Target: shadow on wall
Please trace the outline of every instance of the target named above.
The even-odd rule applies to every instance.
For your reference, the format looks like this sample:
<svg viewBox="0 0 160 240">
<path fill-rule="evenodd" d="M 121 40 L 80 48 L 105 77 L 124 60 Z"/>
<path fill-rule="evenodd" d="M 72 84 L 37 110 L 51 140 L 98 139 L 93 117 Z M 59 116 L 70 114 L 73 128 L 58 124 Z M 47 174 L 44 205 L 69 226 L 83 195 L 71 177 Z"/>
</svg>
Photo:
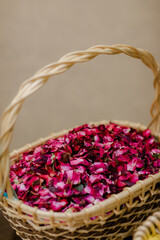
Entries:
<svg viewBox="0 0 160 240">
<path fill-rule="evenodd" d="M 0 240 L 21 240 L 16 234 L 15 232 L 10 226 L 7 220 L 3 217 L 2 212 L 0 212 L 0 222 L 1 226 L 0 233 Z"/>
</svg>

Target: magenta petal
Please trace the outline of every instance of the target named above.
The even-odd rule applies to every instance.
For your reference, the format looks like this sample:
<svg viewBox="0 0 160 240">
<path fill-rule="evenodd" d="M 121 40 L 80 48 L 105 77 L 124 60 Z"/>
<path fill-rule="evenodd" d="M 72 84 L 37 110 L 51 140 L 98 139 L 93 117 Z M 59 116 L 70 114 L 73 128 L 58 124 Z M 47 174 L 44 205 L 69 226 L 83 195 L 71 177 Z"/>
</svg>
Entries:
<svg viewBox="0 0 160 240">
<path fill-rule="evenodd" d="M 122 155 L 128 151 L 128 149 L 119 149 L 114 152 L 116 157 L 120 156 L 121 155 Z"/>
<path fill-rule="evenodd" d="M 86 166 L 90 165 L 89 164 L 87 161 L 81 158 L 76 158 L 78 159 L 72 160 L 70 162 L 71 166 L 82 164 L 84 164 Z"/>
<path fill-rule="evenodd" d="M 58 211 L 65 207 L 67 205 L 68 201 L 66 199 L 62 199 L 59 203 L 59 201 L 52 201 L 51 203 L 51 207 L 53 211 Z"/>
<path fill-rule="evenodd" d="M 94 138 L 95 142 L 100 142 L 100 137 L 97 135 L 95 135 Z"/>
<path fill-rule="evenodd" d="M 63 191 L 65 189 L 66 185 L 64 182 L 57 182 L 59 183 L 55 184 L 55 187 L 58 188 L 62 189 Z"/>
<path fill-rule="evenodd" d="M 151 134 L 151 130 L 149 129 L 145 129 L 147 130 L 143 131 L 143 136 L 145 137 L 149 137 Z"/>
<path fill-rule="evenodd" d="M 36 147 L 34 151 L 34 155 L 40 155 L 42 153 L 43 149 L 40 145 L 39 147 Z"/>
<path fill-rule="evenodd" d="M 153 149 L 152 148 L 151 153 L 155 154 L 159 154 L 160 153 L 160 149 Z"/>
<path fill-rule="evenodd" d="M 62 161 L 60 168 L 61 168 L 61 171 L 65 172 L 63 171 L 68 171 L 72 169 L 72 168 L 69 163 L 63 163 Z"/>
<path fill-rule="evenodd" d="M 121 174 L 124 168 L 122 165 L 119 165 L 117 168 L 118 175 L 122 175 Z"/>
<path fill-rule="evenodd" d="M 92 203 L 96 200 L 95 199 L 93 196 L 89 195 L 85 196 L 84 199 L 90 203 Z"/>
<path fill-rule="evenodd" d="M 134 173 L 136 174 L 131 175 L 129 179 L 127 179 L 131 181 L 129 182 L 136 183 L 139 179 L 138 174 Z"/>
<path fill-rule="evenodd" d="M 127 170 L 129 171 L 133 171 L 137 168 L 140 168 L 144 166 L 144 161 L 136 157 L 132 159 L 127 165 Z"/>
<path fill-rule="evenodd" d="M 136 168 L 136 163 L 135 165 L 133 161 L 132 161 L 128 163 L 127 166 L 127 171 L 134 171 Z"/>
<path fill-rule="evenodd" d="M 126 155 L 121 155 L 116 159 L 120 162 L 129 162 L 130 161 L 130 157 Z"/>
<path fill-rule="evenodd" d="M 68 172 L 67 170 L 67 175 L 69 180 L 75 185 L 79 184 L 81 179 L 80 176 L 81 178 L 81 174 L 80 173 L 73 170 L 69 170 Z"/>
<path fill-rule="evenodd" d="M 122 181 L 118 179 L 117 184 L 118 187 L 122 187 L 127 186 L 125 185 L 127 184 Z"/>
<path fill-rule="evenodd" d="M 160 159 L 158 159 L 154 161 L 153 166 L 156 168 L 160 168 Z"/>
<path fill-rule="evenodd" d="M 25 191 L 26 192 L 29 188 L 29 186 L 27 186 L 22 183 L 21 183 L 18 189 L 20 191 Z"/>
<path fill-rule="evenodd" d="M 105 152 L 103 148 L 100 148 L 100 158 L 102 158 L 103 157 Z"/>
<path fill-rule="evenodd" d="M 127 134 L 130 132 L 131 128 L 127 127 L 129 128 L 124 128 L 123 131 L 126 135 Z"/>
<path fill-rule="evenodd" d="M 35 184 L 38 179 L 39 181 L 39 177 L 38 176 L 34 176 L 30 179 L 31 180 L 27 182 L 31 185 L 35 182 Z"/>
<path fill-rule="evenodd" d="M 41 189 L 39 192 L 40 195 L 43 196 L 49 195 L 49 189 Z"/>
<path fill-rule="evenodd" d="M 138 167 L 136 168 L 142 168 L 144 165 L 144 161 L 140 159 L 138 159 L 137 162 L 136 166 Z"/>
<path fill-rule="evenodd" d="M 78 172 L 78 173 L 83 174 L 85 173 L 86 169 L 84 166 L 79 165 L 77 166 Z"/>
<path fill-rule="evenodd" d="M 95 190 L 90 186 L 86 186 L 83 190 L 83 192 L 89 194 L 93 196 L 95 196 Z"/>
<path fill-rule="evenodd" d="M 33 190 L 36 192 L 38 192 L 40 188 L 40 186 L 39 185 L 35 185 L 34 187 L 33 185 Z"/>
<path fill-rule="evenodd" d="M 132 153 L 130 154 L 137 154 L 137 150 L 133 148 L 132 147 L 129 151 Z"/>
</svg>

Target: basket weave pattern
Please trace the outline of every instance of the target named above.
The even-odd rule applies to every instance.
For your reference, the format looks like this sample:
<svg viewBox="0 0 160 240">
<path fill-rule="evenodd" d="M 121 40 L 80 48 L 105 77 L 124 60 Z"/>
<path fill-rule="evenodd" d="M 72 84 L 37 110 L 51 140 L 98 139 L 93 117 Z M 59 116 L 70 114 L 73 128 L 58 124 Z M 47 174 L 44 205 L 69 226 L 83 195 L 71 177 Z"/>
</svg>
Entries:
<svg viewBox="0 0 160 240">
<path fill-rule="evenodd" d="M 49 65 L 40 70 L 31 78 L 25 81 L 21 86 L 17 95 L 13 100 L 4 113 L 2 119 L 0 143 L 1 148 L 0 161 L 0 206 L 5 216 L 9 221 L 11 225 L 23 239 L 78 239 L 121 239 L 131 235 L 139 223 L 147 218 L 151 214 L 158 210 L 158 206 L 160 202 L 160 173 L 153 175 L 142 181 L 138 181 L 135 185 L 129 188 L 125 188 L 121 193 L 111 196 L 110 198 L 96 204 L 92 207 L 88 208 L 84 208 L 81 212 L 70 212 L 58 213 L 51 211 L 46 212 L 26 205 L 21 201 L 14 199 L 12 189 L 9 180 L 9 168 L 10 164 L 18 160 L 21 153 L 34 147 L 44 143 L 48 138 L 62 136 L 69 131 L 64 131 L 56 135 L 55 134 L 44 139 L 41 139 L 18 150 L 9 155 L 9 148 L 16 119 L 25 99 L 44 85 L 51 76 L 64 72 L 76 63 L 88 61 L 100 54 L 104 54 L 113 55 L 122 53 L 141 60 L 144 64 L 152 70 L 154 77 L 154 86 L 156 90 L 156 96 L 151 108 L 152 118 L 152 122 L 148 125 L 152 127 L 154 135 L 159 136 L 160 120 L 160 73 L 158 64 L 150 53 L 145 50 L 139 49 L 124 45 L 115 45 L 113 46 L 99 46 L 93 47 L 85 51 L 74 52 L 64 56 L 57 62 Z M 117 122 L 117 123 L 132 127 L 138 130 L 143 130 L 147 127 L 138 124 L 127 122 Z M 2 196 L 6 188 L 8 198 Z M 99 122 L 98 124 L 102 123 L 106 124 L 109 122 Z"/>
</svg>

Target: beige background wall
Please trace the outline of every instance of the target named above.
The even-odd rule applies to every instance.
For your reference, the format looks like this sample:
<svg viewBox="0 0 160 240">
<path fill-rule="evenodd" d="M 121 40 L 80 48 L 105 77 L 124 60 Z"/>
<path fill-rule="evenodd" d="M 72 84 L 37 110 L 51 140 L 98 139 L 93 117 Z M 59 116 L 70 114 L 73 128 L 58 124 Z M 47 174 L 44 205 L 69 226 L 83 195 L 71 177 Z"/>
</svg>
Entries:
<svg viewBox="0 0 160 240">
<path fill-rule="evenodd" d="M 88 47 L 99 44 L 108 44 L 124 43 L 149 50 L 160 61 L 160 0 L 111 0 L 113 1 L 105 0 L 36 0 L 0 0 L 0 115 L 16 94 L 19 86 L 25 79 L 29 77 L 46 64 L 56 61 L 62 56 L 70 51 L 87 49 Z M 150 120 L 149 109 L 154 97 L 154 93 L 152 85 L 152 73 L 140 61 L 121 55 L 116 56 L 100 56 L 88 63 L 76 65 L 65 74 L 52 78 L 45 87 L 35 94 L 25 103 L 18 119 L 13 140 L 12 148 L 22 147 L 25 143 L 33 141 L 40 137 L 49 135 L 52 132 L 56 132 L 65 128 L 69 128 L 86 122 L 107 119 L 117 119 L 134 121 L 148 124 Z"/>
</svg>

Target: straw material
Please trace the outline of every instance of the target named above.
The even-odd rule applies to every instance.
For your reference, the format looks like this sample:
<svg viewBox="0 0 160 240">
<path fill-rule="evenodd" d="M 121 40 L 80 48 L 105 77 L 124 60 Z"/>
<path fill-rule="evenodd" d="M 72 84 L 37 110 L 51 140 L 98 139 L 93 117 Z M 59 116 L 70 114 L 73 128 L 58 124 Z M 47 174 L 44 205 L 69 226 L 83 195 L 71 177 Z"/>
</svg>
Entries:
<svg viewBox="0 0 160 240">
<path fill-rule="evenodd" d="M 149 125 L 153 130 L 153 134 L 159 137 L 160 117 L 160 73 L 158 64 L 150 53 L 145 50 L 135 48 L 125 45 L 115 45 L 113 46 L 96 46 L 84 51 L 74 52 L 66 55 L 58 61 L 43 68 L 39 71 L 31 78 L 25 81 L 21 86 L 17 95 L 5 111 L 2 118 L 0 144 L 1 148 L 0 161 L 0 206 L 5 216 L 12 226 L 23 239 L 57 239 L 97 239 L 122 239 L 132 234 L 137 225 L 151 214 L 159 210 L 160 196 L 160 173 L 150 176 L 146 179 L 138 182 L 130 188 L 126 188 L 120 193 L 112 196 L 102 202 L 100 202 L 89 208 L 85 208 L 79 212 L 63 212 L 44 211 L 26 205 L 21 201 L 14 198 L 11 186 L 9 180 L 9 165 L 17 161 L 23 152 L 41 144 L 51 137 L 57 137 L 66 134 L 69 130 L 54 134 L 44 139 L 41 139 L 18 150 L 13 151 L 9 156 L 9 148 L 16 119 L 25 99 L 45 84 L 51 76 L 65 72 L 67 70 L 76 63 L 86 62 L 101 54 L 113 55 L 122 53 L 141 60 L 144 64 L 152 70 L 154 77 L 154 87 L 156 91 L 156 96 L 151 108 L 152 121 Z M 143 130 L 147 127 L 138 124 L 127 122 L 122 122 L 116 121 L 116 123 L 121 124 L 135 128 L 139 130 Z M 2 196 L 6 188 L 8 198 Z M 103 121 L 104 125 L 109 122 Z M 103 122 L 98 122 L 97 125 Z"/>
<path fill-rule="evenodd" d="M 137 230 L 134 236 L 133 240 L 160 240 L 160 212 L 157 212 L 155 213 L 146 220 Z"/>
</svg>

